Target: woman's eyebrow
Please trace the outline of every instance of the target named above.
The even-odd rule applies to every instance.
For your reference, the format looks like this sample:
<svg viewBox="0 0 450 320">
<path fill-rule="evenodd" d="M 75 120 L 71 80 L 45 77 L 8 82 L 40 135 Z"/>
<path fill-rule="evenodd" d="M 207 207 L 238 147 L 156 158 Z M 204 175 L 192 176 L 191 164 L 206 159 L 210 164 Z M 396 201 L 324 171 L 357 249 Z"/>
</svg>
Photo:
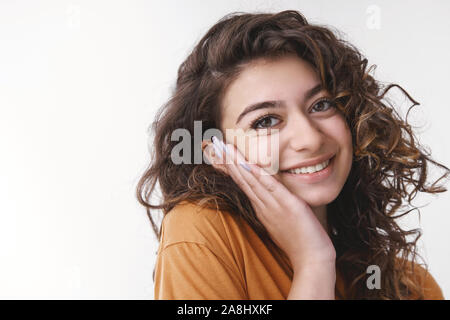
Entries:
<svg viewBox="0 0 450 320">
<path fill-rule="evenodd" d="M 243 117 L 247 114 L 254 111 L 261 109 L 270 108 L 277 108 L 281 106 L 283 106 L 283 101 L 277 100 L 271 100 L 269 101 L 257 102 L 246 107 L 243 112 L 239 115 L 237 119 L 236 124 L 238 124 Z M 323 87 L 321 83 L 319 83 L 312 88 L 308 90 L 307 91 L 304 96 L 304 101 L 306 101 L 313 97 L 321 91 Z"/>
</svg>

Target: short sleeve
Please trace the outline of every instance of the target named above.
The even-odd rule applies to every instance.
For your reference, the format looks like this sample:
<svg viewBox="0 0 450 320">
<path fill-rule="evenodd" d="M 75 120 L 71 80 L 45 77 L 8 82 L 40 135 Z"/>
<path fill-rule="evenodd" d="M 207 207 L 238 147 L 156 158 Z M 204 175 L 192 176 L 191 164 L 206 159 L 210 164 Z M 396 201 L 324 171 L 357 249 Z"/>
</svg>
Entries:
<svg viewBox="0 0 450 320">
<path fill-rule="evenodd" d="M 245 289 L 236 270 L 228 265 L 205 245 L 191 242 L 182 242 L 172 244 L 166 247 L 158 253 L 155 269 L 155 285 L 154 298 L 165 300 L 226 300 L 247 299 Z"/>
</svg>

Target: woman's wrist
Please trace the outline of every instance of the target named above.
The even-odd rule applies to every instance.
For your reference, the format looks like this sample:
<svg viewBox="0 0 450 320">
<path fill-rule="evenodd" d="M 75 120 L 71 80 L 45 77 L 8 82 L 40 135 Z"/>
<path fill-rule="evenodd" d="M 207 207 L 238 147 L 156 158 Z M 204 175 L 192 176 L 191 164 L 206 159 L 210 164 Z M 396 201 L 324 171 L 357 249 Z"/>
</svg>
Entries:
<svg viewBox="0 0 450 320">
<path fill-rule="evenodd" d="M 316 265 L 308 265 L 294 269 L 294 275 L 290 292 L 287 299 L 290 300 L 316 300 L 314 299 L 323 300 L 335 300 L 336 271 L 335 264 L 328 264 Z"/>
</svg>

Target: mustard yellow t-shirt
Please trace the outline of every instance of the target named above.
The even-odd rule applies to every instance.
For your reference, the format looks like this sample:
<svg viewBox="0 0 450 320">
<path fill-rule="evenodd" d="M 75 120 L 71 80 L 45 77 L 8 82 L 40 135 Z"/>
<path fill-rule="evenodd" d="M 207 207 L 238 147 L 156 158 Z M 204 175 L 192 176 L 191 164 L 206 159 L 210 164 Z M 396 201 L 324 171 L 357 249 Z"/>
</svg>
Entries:
<svg viewBox="0 0 450 320">
<path fill-rule="evenodd" d="M 169 212 L 163 219 L 161 239 L 155 266 L 155 277 L 154 298 L 167 300 L 186 299 L 212 299 L 221 300 L 225 299 L 260 300 L 283 300 L 287 298 L 290 290 L 293 275 L 289 260 L 286 255 L 279 250 L 270 250 L 243 219 L 235 219 L 227 212 L 203 208 L 187 201 L 183 201 Z M 441 289 L 432 276 L 423 268 L 419 266 L 420 280 L 424 281 L 426 290 L 426 299 L 444 299 Z M 345 299 L 345 287 L 338 270 L 336 276 L 336 299 Z"/>
</svg>

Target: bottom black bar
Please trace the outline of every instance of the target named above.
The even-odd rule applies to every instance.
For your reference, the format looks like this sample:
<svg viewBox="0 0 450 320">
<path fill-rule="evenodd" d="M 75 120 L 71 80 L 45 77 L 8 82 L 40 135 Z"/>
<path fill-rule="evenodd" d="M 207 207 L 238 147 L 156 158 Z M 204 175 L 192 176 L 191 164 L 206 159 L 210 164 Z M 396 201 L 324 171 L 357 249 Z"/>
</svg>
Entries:
<svg viewBox="0 0 450 320">
<path fill-rule="evenodd" d="M 450 304 L 448 300 L 440 301 L 359 301 L 342 300 L 334 301 L 308 301 L 256 300 L 249 301 L 229 300 L 99 300 L 2 300 L 0 306 L 4 314 L 7 312 L 16 316 L 24 316 L 29 315 L 35 318 L 41 316 L 46 318 L 54 316 L 59 319 L 66 316 L 77 316 L 81 317 L 92 316 L 121 318 L 128 319 L 135 314 L 150 319 L 244 319 L 248 320 L 255 319 L 301 319 L 305 317 L 328 315 L 329 312 L 333 312 L 335 316 L 346 316 L 351 315 L 389 317 L 393 316 L 392 311 L 398 308 L 399 314 L 403 317 L 415 314 L 424 307 L 431 307 L 435 315 L 439 308 L 448 308 Z"/>
</svg>

